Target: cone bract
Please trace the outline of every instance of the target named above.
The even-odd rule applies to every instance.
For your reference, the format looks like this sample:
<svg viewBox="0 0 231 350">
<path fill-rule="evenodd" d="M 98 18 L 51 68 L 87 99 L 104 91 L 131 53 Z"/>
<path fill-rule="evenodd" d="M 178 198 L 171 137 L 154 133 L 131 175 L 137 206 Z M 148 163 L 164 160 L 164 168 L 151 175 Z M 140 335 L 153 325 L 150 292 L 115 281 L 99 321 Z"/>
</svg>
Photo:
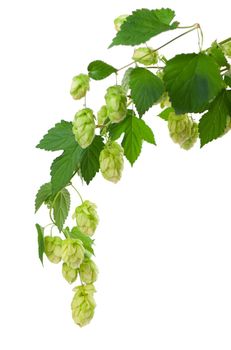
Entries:
<svg viewBox="0 0 231 350">
<path fill-rule="evenodd" d="M 54 237 L 50 236 L 46 236 L 44 240 L 45 248 L 45 253 L 47 257 L 51 262 L 56 264 L 60 262 L 61 261 L 62 253 L 62 244 L 63 242 L 61 238 L 56 236 Z"/>
<path fill-rule="evenodd" d="M 80 74 L 80 75 L 74 77 L 72 81 L 70 93 L 72 97 L 76 100 L 80 99 L 85 96 L 87 92 L 90 88 L 89 82 L 90 82 L 89 76 L 84 74 Z"/>
<path fill-rule="evenodd" d="M 80 266 L 84 259 L 85 250 L 84 249 L 82 241 L 78 239 L 68 238 L 67 239 L 63 241 L 62 250 L 62 260 L 70 266 L 71 268 L 76 269 Z"/>
<path fill-rule="evenodd" d="M 74 289 L 75 293 L 71 304 L 72 314 L 73 319 L 76 324 L 82 327 L 88 324 L 91 320 L 93 318 L 96 305 L 94 298 L 95 287 L 91 284 L 87 285 L 79 286 Z"/>
<path fill-rule="evenodd" d="M 115 29 L 118 31 L 120 30 L 122 25 L 126 20 L 126 18 L 129 16 L 127 15 L 121 15 L 115 19 L 114 22 Z"/>
<path fill-rule="evenodd" d="M 105 146 L 105 148 L 101 151 L 99 161 L 100 159 L 100 169 L 102 174 L 104 178 L 114 183 L 116 183 L 121 179 L 124 163 L 123 157 L 124 153 L 123 148 L 117 143 L 113 141 L 114 142 L 108 142 Z"/>
<path fill-rule="evenodd" d="M 97 116 L 97 120 L 99 125 L 103 125 L 108 116 L 108 113 L 106 105 L 103 105 L 99 111 L 98 110 Z"/>
<path fill-rule="evenodd" d="M 127 112 L 127 98 L 122 87 L 118 85 L 114 86 L 112 86 L 108 88 L 105 96 L 106 105 L 108 113 L 108 116 L 112 123 L 118 123 L 123 120 L 126 116 Z"/>
<path fill-rule="evenodd" d="M 95 282 L 97 279 L 98 273 L 98 269 L 95 263 L 90 259 L 85 259 L 81 265 L 79 270 L 81 281 L 87 284 L 91 284 Z"/>
<path fill-rule="evenodd" d="M 73 121 L 73 127 L 72 129 L 76 140 L 83 149 L 87 148 L 92 142 L 94 138 L 95 134 L 95 124 L 93 112 L 90 108 L 85 108 L 76 113 L 76 114 Z"/>
</svg>

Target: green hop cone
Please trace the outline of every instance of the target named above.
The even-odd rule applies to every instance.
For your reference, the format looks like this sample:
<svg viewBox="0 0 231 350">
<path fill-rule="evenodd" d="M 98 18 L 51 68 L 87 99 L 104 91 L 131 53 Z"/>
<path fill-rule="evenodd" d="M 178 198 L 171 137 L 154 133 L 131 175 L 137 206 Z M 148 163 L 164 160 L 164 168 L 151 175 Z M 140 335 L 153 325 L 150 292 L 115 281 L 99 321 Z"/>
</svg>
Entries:
<svg viewBox="0 0 231 350">
<path fill-rule="evenodd" d="M 105 97 L 106 105 L 108 113 L 109 120 L 113 123 L 118 123 L 123 120 L 126 116 L 127 112 L 127 98 L 122 87 L 118 85 L 116 85 L 108 88 Z"/>
<path fill-rule="evenodd" d="M 94 115 L 92 110 L 88 108 L 85 108 L 76 113 L 76 114 L 73 121 L 73 127 L 72 129 L 76 140 L 83 149 L 87 148 L 92 142 L 94 138 L 95 134 L 95 126 Z"/>
<path fill-rule="evenodd" d="M 133 60 L 142 64 L 146 66 L 152 65 L 157 63 L 158 61 L 158 55 L 157 51 L 153 50 L 152 48 L 146 47 L 142 47 L 134 50 L 134 53 L 132 58 Z"/>
<path fill-rule="evenodd" d="M 170 136 L 174 142 L 179 144 L 183 149 L 188 150 L 193 147 L 193 146 L 197 140 L 198 136 L 198 127 L 197 123 L 194 122 L 191 117 L 185 114 L 186 115 L 177 115 L 174 113 L 170 113 L 168 120 L 168 129 L 169 127 Z"/>
<path fill-rule="evenodd" d="M 226 57 L 227 56 L 229 58 L 231 58 L 231 40 L 221 45 L 222 47 L 222 49 Z"/>
<path fill-rule="evenodd" d="M 125 22 L 127 17 L 129 16 L 127 15 L 121 15 L 114 20 L 114 24 L 116 31 L 120 31 L 122 24 Z"/>
<path fill-rule="evenodd" d="M 164 93 L 160 99 L 159 104 L 160 102 L 160 106 L 163 110 L 163 108 L 171 107 L 171 104 L 168 93 L 166 92 L 164 92 Z"/>
<path fill-rule="evenodd" d="M 96 229 L 99 222 L 98 214 L 97 213 L 96 208 L 97 208 L 95 204 L 87 200 L 86 200 L 81 205 L 76 208 L 74 213 L 73 215 L 73 219 L 76 219 L 76 222 L 81 232 L 89 236 L 93 235 Z"/>
<path fill-rule="evenodd" d="M 62 257 L 62 244 L 63 242 L 61 238 L 56 236 L 55 237 L 47 236 L 46 236 L 44 240 L 45 246 L 45 253 L 47 257 L 51 262 L 56 264 L 60 262 Z"/>
<path fill-rule="evenodd" d="M 97 116 L 97 120 L 99 125 L 103 125 L 106 120 L 108 116 L 108 113 L 106 105 L 103 105 L 99 111 L 98 110 Z"/>
<path fill-rule="evenodd" d="M 80 74 L 80 75 L 74 77 L 72 81 L 70 93 L 72 97 L 76 100 L 78 100 L 85 96 L 86 96 L 87 91 L 89 91 L 90 87 L 89 83 L 90 81 L 89 76 L 84 74 Z"/>
<path fill-rule="evenodd" d="M 98 269 L 95 263 L 90 259 L 85 259 L 81 265 L 79 271 L 81 280 L 83 283 L 90 284 L 94 283 L 97 279 L 98 273 Z"/>
<path fill-rule="evenodd" d="M 124 163 L 123 157 L 124 153 L 123 149 L 118 143 L 109 141 L 105 146 L 105 148 L 101 151 L 99 161 L 100 159 L 100 169 L 102 174 L 105 179 L 110 181 L 114 183 L 116 183 L 121 179 Z"/>
<path fill-rule="evenodd" d="M 84 249 L 82 241 L 78 239 L 67 238 L 67 239 L 63 241 L 62 250 L 62 259 L 67 265 L 73 269 L 77 269 L 80 266 L 84 259 L 85 249 Z"/>
<path fill-rule="evenodd" d="M 84 285 L 74 288 L 75 293 L 71 304 L 72 314 L 73 319 L 75 323 L 81 327 L 85 326 L 85 325 L 89 324 L 92 319 L 93 318 L 96 305 L 94 298 L 95 288 L 92 284 L 88 284 L 90 285 Z"/>
<path fill-rule="evenodd" d="M 66 263 L 63 263 L 62 268 L 62 274 L 64 278 L 67 282 L 71 284 L 72 283 L 76 281 L 78 274 L 78 269 L 75 269 L 71 267 Z"/>
</svg>

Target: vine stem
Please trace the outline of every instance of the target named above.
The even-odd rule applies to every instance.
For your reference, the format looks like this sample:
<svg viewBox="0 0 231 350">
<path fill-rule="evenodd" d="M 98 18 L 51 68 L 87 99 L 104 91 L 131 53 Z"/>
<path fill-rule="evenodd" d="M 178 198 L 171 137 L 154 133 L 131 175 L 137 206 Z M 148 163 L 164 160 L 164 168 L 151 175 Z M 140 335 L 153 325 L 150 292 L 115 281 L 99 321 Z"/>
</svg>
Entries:
<svg viewBox="0 0 231 350">
<path fill-rule="evenodd" d="M 156 49 L 152 51 L 155 52 L 161 49 L 178 39 L 186 35 L 195 30 L 198 30 L 200 27 L 201 26 L 197 23 L 191 27 L 188 28 L 192 28 L 191 29 L 177 36 L 164 44 Z M 126 65 L 118 69 L 117 72 L 118 72 L 136 63 L 137 62 L 133 60 L 133 61 Z M 144 58 L 149 55 L 149 53 L 145 55 L 140 58 Z"/>
<path fill-rule="evenodd" d="M 221 45 L 226 43 L 227 42 L 231 41 L 231 37 L 230 37 L 218 43 Z"/>
<path fill-rule="evenodd" d="M 82 203 L 84 202 L 82 197 L 80 193 L 72 183 L 70 183 L 70 185 L 77 193 Z"/>
</svg>

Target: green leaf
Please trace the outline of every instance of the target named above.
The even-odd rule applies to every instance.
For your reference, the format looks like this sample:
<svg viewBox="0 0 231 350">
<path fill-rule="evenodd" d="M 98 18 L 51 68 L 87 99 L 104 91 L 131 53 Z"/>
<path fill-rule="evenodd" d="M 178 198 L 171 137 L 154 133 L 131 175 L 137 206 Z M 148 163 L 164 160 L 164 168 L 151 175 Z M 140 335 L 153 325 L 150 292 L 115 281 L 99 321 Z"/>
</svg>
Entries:
<svg viewBox="0 0 231 350">
<path fill-rule="evenodd" d="M 173 108 L 171 107 L 167 107 L 169 108 L 164 109 L 158 116 L 163 119 L 163 120 L 168 121 L 169 115 L 171 113 L 175 112 Z"/>
<path fill-rule="evenodd" d="M 223 90 L 210 105 L 207 113 L 202 116 L 199 123 L 199 131 L 201 143 L 201 147 L 202 147 L 209 142 L 216 139 L 224 133 L 227 123 L 227 118 L 231 113 L 231 90 L 227 91 L 228 90 Z"/>
<path fill-rule="evenodd" d="M 70 208 L 70 194 L 68 190 L 64 188 L 56 195 L 53 205 L 53 209 L 54 219 L 56 224 L 60 232 L 62 229 L 69 212 Z"/>
<path fill-rule="evenodd" d="M 95 80 L 101 80 L 109 76 L 113 73 L 117 72 L 117 69 L 110 65 L 100 60 L 96 60 L 96 61 L 91 62 L 88 67 L 88 71 L 89 77 Z"/>
<path fill-rule="evenodd" d="M 42 185 L 39 189 L 36 195 L 35 204 L 35 212 L 37 212 L 43 203 L 51 197 L 52 193 L 52 187 L 50 182 Z"/>
<path fill-rule="evenodd" d="M 53 128 L 50 129 L 46 135 L 45 134 L 40 143 L 35 147 L 49 151 L 67 150 L 74 147 L 76 143 L 74 135 L 72 131 L 72 124 L 73 123 L 62 120 L 61 122 L 56 124 Z"/>
<path fill-rule="evenodd" d="M 177 114 L 183 114 L 189 112 L 193 112 L 195 113 L 202 112 L 207 109 L 209 103 L 220 91 L 224 86 L 224 84 L 219 71 L 219 67 L 212 58 L 202 53 L 197 54 L 193 53 L 191 54 L 183 54 L 175 56 L 174 58 L 168 61 L 164 70 L 164 79 L 169 96 L 173 107 Z"/>
<path fill-rule="evenodd" d="M 153 10 L 145 9 L 141 9 L 134 11 L 131 15 L 127 17 L 125 22 L 122 25 L 120 31 L 119 31 L 109 47 L 117 45 L 132 45 L 130 46 L 138 45 L 147 41 L 151 38 L 163 32 L 177 28 L 179 23 L 175 22 L 171 24 L 172 21 L 175 16 L 175 12 L 170 9 L 165 9 L 160 9 Z"/>
<path fill-rule="evenodd" d="M 109 129 L 110 136 L 112 140 L 117 140 L 124 132 L 124 136 L 122 141 L 122 145 L 124 149 L 124 153 L 129 162 L 130 162 L 132 166 L 139 156 L 141 152 L 143 140 L 152 144 L 155 144 L 154 136 L 152 131 L 149 127 L 144 121 L 139 118 L 137 118 L 132 110 L 128 110 L 128 114 L 124 121 L 116 125 L 112 125 Z"/>
<path fill-rule="evenodd" d="M 144 68 L 136 68 L 132 70 L 130 76 L 130 80 L 131 96 L 133 101 L 140 116 L 141 117 L 148 109 L 152 107 L 154 103 L 158 101 L 162 95 L 164 91 L 164 86 L 162 81 L 150 71 Z"/>
<path fill-rule="evenodd" d="M 83 149 L 75 142 L 75 146 L 70 149 L 64 151 L 63 154 L 54 160 L 51 166 L 51 176 L 52 190 L 52 194 L 54 195 L 67 185 L 70 181 L 75 172 L 77 172 L 80 167 L 81 158 L 83 153 Z"/>
<path fill-rule="evenodd" d="M 43 255 L 45 251 L 44 238 L 44 228 L 42 227 L 38 224 L 34 225 L 36 226 L 38 237 L 38 252 L 39 258 L 42 264 L 43 264 Z"/>
<path fill-rule="evenodd" d="M 93 243 L 94 245 L 94 240 L 93 240 L 88 236 L 82 233 L 80 229 L 77 227 L 73 227 L 69 234 L 71 238 L 78 239 L 80 239 L 82 242 L 85 249 L 89 252 L 94 255 L 94 251 L 92 247 Z"/>
<path fill-rule="evenodd" d="M 104 145 L 103 140 L 101 136 L 95 136 L 95 137 L 91 145 L 84 150 L 81 160 L 81 175 L 88 185 L 89 184 L 99 170 L 100 165 L 99 164 L 99 156 L 101 151 L 104 147 Z"/>
<path fill-rule="evenodd" d="M 227 86 L 231 87 L 231 73 L 229 72 L 227 72 L 224 76 L 224 80 L 227 85 Z"/>
<path fill-rule="evenodd" d="M 209 49 L 207 50 L 210 57 L 211 56 L 213 58 L 220 67 L 225 67 L 223 66 L 229 67 L 229 64 L 222 50 L 222 49 L 219 44 L 215 41 L 214 41 Z"/>
</svg>

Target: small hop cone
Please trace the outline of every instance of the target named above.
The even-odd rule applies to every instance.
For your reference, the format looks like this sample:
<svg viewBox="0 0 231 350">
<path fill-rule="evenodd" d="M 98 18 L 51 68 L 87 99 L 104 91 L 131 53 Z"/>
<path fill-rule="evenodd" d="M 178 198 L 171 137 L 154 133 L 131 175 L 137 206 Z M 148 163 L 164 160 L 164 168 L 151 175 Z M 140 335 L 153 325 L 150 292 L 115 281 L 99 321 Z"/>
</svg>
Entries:
<svg viewBox="0 0 231 350">
<path fill-rule="evenodd" d="M 85 326 L 85 325 L 89 324 L 92 319 L 93 318 L 96 305 L 94 298 L 95 287 L 91 284 L 87 285 L 79 286 L 75 288 L 74 287 L 75 294 L 71 303 L 72 315 L 74 322 L 81 327 Z"/>
<path fill-rule="evenodd" d="M 73 127 L 72 129 L 76 140 L 83 149 L 87 148 L 92 142 L 94 138 L 95 134 L 95 124 L 94 115 L 92 110 L 88 108 L 85 108 L 76 113 L 76 114 L 73 121 Z"/>
<path fill-rule="evenodd" d="M 101 151 L 99 161 L 100 159 L 100 169 L 102 174 L 105 179 L 114 183 L 116 183 L 121 179 L 124 163 L 123 157 L 124 153 L 123 149 L 118 143 L 114 142 L 108 142 L 105 146 L 105 148 Z"/>
<path fill-rule="evenodd" d="M 62 259 L 70 268 L 75 269 L 79 268 L 84 259 L 85 250 L 84 249 L 82 241 L 78 239 L 67 238 L 67 239 L 63 241 L 62 250 Z"/>
<path fill-rule="evenodd" d="M 165 91 L 161 98 L 159 102 L 160 103 L 160 107 L 163 109 L 164 108 L 171 107 L 171 104 L 168 93 L 166 92 Z"/>
<path fill-rule="evenodd" d="M 93 235 L 96 229 L 99 222 L 98 214 L 97 213 L 96 208 L 97 208 L 95 204 L 87 200 L 86 200 L 81 205 L 76 208 L 74 213 L 73 215 L 73 219 L 76 219 L 76 222 L 79 228 L 82 232 L 83 233 L 89 236 Z"/>
<path fill-rule="evenodd" d="M 152 65 L 157 63 L 158 61 L 158 55 L 157 51 L 153 50 L 152 48 L 146 47 L 142 47 L 134 50 L 134 53 L 132 58 L 133 60 L 146 66 Z"/>
<path fill-rule="evenodd" d="M 112 86 L 108 88 L 105 96 L 106 105 L 108 113 L 109 120 L 113 123 L 118 123 L 123 120 L 126 116 L 127 112 L 127 98 L 122 87 L 118 85 L 114 86 Z"/>
<path fill-rule="evenodd" d="M 95 263 L 90 259 L 85 259 L 81 265 L 79 271 L 81 280 L 83 283 L 90 284 L 94 283 L 97 279 L 98 275 L 98 269 Z"/>
<path fill-rule="evenodd" d="M 74 269 L 67 264 L 68 263 L 63 263 L 62 268 L 62 274 L 64 278 L 67 282 L 71 284 L 72 283 L 76 281 L 78 274 L 78 269 Z"/>
<path fill-rule="evenodd" d="M 56 236 L 57 237 L 46 236 L 44 241 L 45 245 L 45 253 L 47 257 L 50 261 L 51 262 L 56 264 L 60 262 L 62 257 L 62 244 L 63 242 L 61 238 Z"/>
<path fill-rule="evenodd" d="M 121 15 L 114 20 L 114 24 L 116 31 L 120 31 L 122 25 L 126 20 L 128 16 L 129 15 Z"/>
<path fill-rule="evenodd" d="M 228 57 L 229 58 L 231 58 L 231 40 L 229 41 L 228 42 L 221 45 L 222 47 L 222 49 L 224 53 L 224 55 Z"/>
<path fill-rule="evenodd" d="M 108 116 L 108 113 L 106 105 L 103 105 L 99 111 L 98 110 L 97 116 L 97 120 L 99 125 L 103 125 L 106 120 Z"/>
<path fill-rule="evenodd" d="M 71 96 L 76 100 L 78 100 L 85 96 L 86 96 L 87 91 L 89 91 L 90 87 L 89 83 L 90 81 L 89 76 L 84 74 L 80 74 L 80 75 L 74 77 L 72 81 L 70 92 Z"/>
<path fill-rule="evenodd" d="M 186 115 L 177 115 L 174 113 L 170 113 L 168 121 L 168 129 L 169 127 L 170 136 L 174 142 L 179 144 L 183 149 L 188 150 L 193 147 L 193 146 L 197 140 L 198 136 L 198 127 L 197 123 L 194 122 L 191 117 L 185 114 Z"/>
</svg>

